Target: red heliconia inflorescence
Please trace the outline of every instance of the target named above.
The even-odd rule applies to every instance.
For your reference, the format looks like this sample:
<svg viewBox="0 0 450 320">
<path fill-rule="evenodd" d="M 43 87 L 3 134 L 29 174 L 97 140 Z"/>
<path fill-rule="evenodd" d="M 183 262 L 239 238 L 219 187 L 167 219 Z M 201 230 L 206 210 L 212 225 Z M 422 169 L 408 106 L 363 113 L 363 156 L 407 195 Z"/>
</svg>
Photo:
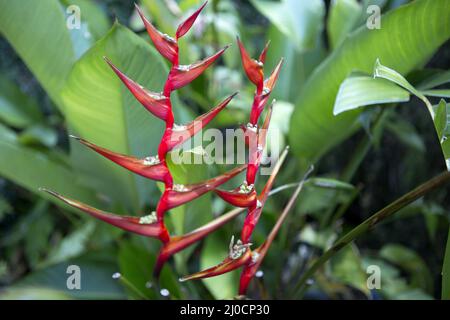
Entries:
<svg viewBox="0 0 450 320">
<path fill-rule="evenodd" d="M 137 100 L 153 115 L 165 122 L 165 128 L 156 155 L 143 158 L 138 158 L 113 152 L 78 137 L 74 137 L 81 143 L 101 155 L 126 169 L 149 179 L 164 182 L 164 190 L 155 210 L 148 215 L 140 217 L 117 215 L 99 210 L 44 188 L 41 189 L 60 199 L 69 205 L 79 209 L 98 219 L 130 232 L 159 239 L 162 245 L 154 270 L 154 275 L 157 279 L 165 262 L 176 253 L 197 242 L 246 210 L 247 212 L 240 238 L 235 243 L 233 237 L 230 246 L 229 256 L 219 265 L 183 278 L 179 280 L 197 279 L 215 276 L 243 267 L 239 292 L 244 295 L 249 284 L 299 192 L 299 187 L 267 239 L 259 248 L 252 251 L 250 240 L 275 179 L 287 154 L 287 148 L 282 154 L 261 193 L 257 194 L 254 186 L 257 173 L 260 165 L 272 112 L 273 104 L 269 106 L 262 126 L 258 127 L 259 118 L 277 81 L 282 64 L 282 59 L 268 78 L 264 80 L 264 64 L 268 48 L 268 43 L 257 60 L 251 59 L 241 41 L 237 39 L 245 72 L 250 81 L 255 84 L 256 90 L 251 110 L 249 123 L 244 128 L 249 148 L 249 158 L 247 164 L 233 169 L 219 176 L 200 183 L 188 185 L 179 185 L 175 183 L 166 161 L 169 152 L 189 139 L 201 130 L 223 110 L 237 94 L 232 94 L 218 105 L 185 126 L 176 126 L 173 112 L 171 94 L 176 90 L 188 84 L 194 80 L 225 52 L 227 46 L 204 60 L 188 65 L 179 65 L 179 53 L 178 40 L 188 32 L 207 3 L 206 2 L 179 26 L 174 38 L 160 32 L 145 17 L 137 5 L 136 8 L 154 45 L 159 53 L 171 63 L 171 68 L 162 92 L 153 92 L 146 89 L 131 79 L 121 71 L 106 57 L 104 59 Z M 176 236 L 170 235 L 164 221 L 165 214 L 170 210 L 193 200 L 212 190 L 225 201 L 237 208 L 219 217 L 205 225 L 184 235 Z M 246 182 L 230 191 L 217 189 L 223 184 L 246 170 Z"/>
</svg>

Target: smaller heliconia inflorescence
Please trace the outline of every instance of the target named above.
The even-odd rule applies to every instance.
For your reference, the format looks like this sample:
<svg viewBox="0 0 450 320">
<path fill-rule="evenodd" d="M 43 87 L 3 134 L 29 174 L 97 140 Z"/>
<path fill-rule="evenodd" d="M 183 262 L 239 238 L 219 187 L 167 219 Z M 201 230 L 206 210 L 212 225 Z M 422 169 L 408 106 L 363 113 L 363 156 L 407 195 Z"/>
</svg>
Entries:
<svg viewBox="0 0 450 320">
<path fill-rule="evenodd" d="M 169 152 L 189 139 L 205 126 L 221 112 L 236 95 L 232 94 L 216 106 L 190 123 L 180 126 L 175 123 L 171 96 L 174 91 L 187 85 L 195 79 L 225 52 L 228 46 L 201 61 L 188 65 L 179 65 L 179 51 L 178 42 L 190 29 L 198 16 L 207 3 L 205 3 L 179 25 L 174 37 L 159 32 L 136 6 L 151 39 L 158 52 L 171 63 L 171 68 L 162 92 L 152 92 L 135 82 L 122 72 L 106 56 L 104 59 L 138 101 L 153 115 L 165 122 L 165 128 L 156 154 L 142 159 L 127 155 L 119 154 L 96 145 L 81 138 L 75 137 L 81 143 L 124 168 L 149 179 L 164 182 L 164 189 L 154 212 L 141 217 L 117 215 L 99 210 L 61 195 L 51 190 L 43 189 L 66 203 L 83 211 L 96 218 L 130 232 L 159 239 L 162 244 L 154 270 L 156 280 L 165 262 L 176 253 L 197 242 L 246 210 L 246 215 L 240 238 L 235 241 L 233 235 L 229 248 L 229 254 L 218 266 L 181 278 L 181 281 L 211 277 L 225 273 L 242 267 L 239 294 L 245 294 L 250 281 L 255 275 L 268 249 L 286 216 L 298 191 L 293 197 L 264 243 L 256 249 L 252 249 L 251 238 L 278 173 L 287 153 L 285 148 L 260 194 L 255 189 L 255 181 L 266 141 L 266 134 L 271 119 L 273 103 L 268 108 L 265 118 L 260 127 L 259 120 L 277 80 L 283 61 L 279 62 L 268 78 L 264 78 L 264 65 L 268 48 L 268 44 L 257 59 L 252 59 L 238 38 L 237 42 L 240 50 L 244 70 L 248 78 L 256 87 L 248 124 L 244 127 L 246 139 L 255 139 L 256 143 L 247 143 L 249 150 L 248 163 L 233 169 L 219 176 L 200 183 L 181 185 L 174 183 L 172 175 L 166 162 L 166 158 Z M 234 206 L 238 207 L 188 234 L 175 236 L 170 234 L 164 221 L 164 217 L 169 210 L 187 203 L 210 191 L 213 191 L 225 201 Z M 233 190 L 222 190 L 217 188 L 245 170 L 247 179 Z"/>
</svg>

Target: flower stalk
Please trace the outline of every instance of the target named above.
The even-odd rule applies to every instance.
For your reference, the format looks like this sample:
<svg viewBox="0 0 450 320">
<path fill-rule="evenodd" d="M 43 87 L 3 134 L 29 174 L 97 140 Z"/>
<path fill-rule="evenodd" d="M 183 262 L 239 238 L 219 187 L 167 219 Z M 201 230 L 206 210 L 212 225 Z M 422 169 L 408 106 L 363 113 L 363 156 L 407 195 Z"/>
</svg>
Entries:
<svg viewBox="0 0 450 320">
<path fill-rule="evenodd" d="M 114 152 L 78 137 L 73 137 L 82 144 L 125 169 L 149 179 L 162 182 L 164 188 L 154 211 L 144 216 L 124 216 L 103 211 L 69 198 L 51 190 L 42 189 L 69 205 L 105 222 L 127 231 L 145 236 L 159 239 L 162 245 L 154 269 L 154 276 L 157 280 L 165 263 L 175 254 L 199 241 L 245 211 L 247 212 L 241 232 L 241 238 L 230 242 L 229 255 L 219 265 L 180 279 L 183 281 L 216 276 L 244 266 L 241 278 L 240 293 L 245 293 L 249 282 L 255 273 L 299 192 L 303 183 L 300 183 L 294 194 L 268 238 L 258 249 L 252 251 L 250 242 L 254 229 L 258 222 L 264 206 L 287 154 L 288 147 L 284 150 L 260 194 L 255 189 L 255 183 L 265 146 L 274 103 L 269 106 L 260 128 L 258 122 L 276 83 L 283 63 L 282 58 L 268 78 L 264 79 L 264 65 L 269 45 L 268 42 L 257 60 L 250 57 L 241 41 L 237 39 L 244 70 L 248 78 L 256 87 L 248 124 L 245 128 L 245 138 L 249 151 L 248 162 L 218 176 L 199 183 L 182 185 L 176 183 L 166 161 L 170 152 L 194 136 L 213 120 L 219 113 L 225 109 L 237 93 L 232 94 L 210 110 L 186 125 L 176 125 L 172 102 L 172 93 L 192 82 L 221 57 L 229 46 L 202 60 L 188 65 L 179 65 L 180 55 L 178 41 L 188 32 L 207 3 L 207 1 L 190 16 L 179 25 L 174 37 L 162 33 L 147 19 L 136 4 L 136 8 L 143 22 L 151 41 L 157 50 L 170 64 L 170 70 L 161 92 L 150 91 L 130 78 L 105 56 L 104 60 L 133 95 L 151 114 L 165 123 L 165 127 L 156 154 L 143 158 L 139 158 Z M 165 224 L 166 214 L 172 209 L 189 202 L 213 190 L 218 196 L 236 208 L 195 230 L 183 235 L 171 235 Z M 234 177 L 245 171 L 246 179 L 242 184 L 231 190 L 217 189 L 222 185 Z"/>
</svg>

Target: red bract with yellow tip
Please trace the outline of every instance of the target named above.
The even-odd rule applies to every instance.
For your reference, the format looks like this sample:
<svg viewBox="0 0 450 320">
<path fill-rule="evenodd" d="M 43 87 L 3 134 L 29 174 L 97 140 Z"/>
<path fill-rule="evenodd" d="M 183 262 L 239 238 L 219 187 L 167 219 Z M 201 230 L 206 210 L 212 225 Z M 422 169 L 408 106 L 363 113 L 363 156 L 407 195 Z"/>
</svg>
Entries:
<svg viewBox="0 0 450 320">
<path fill-rule="evenodd" d="M 237 94 L 232 94 L 215 107 L 186 125 L 176 125 L 172 103 L 172 92 L 187 85 L 198 77 L 224 53 L 228 46 L 201 61 L 187 65 L 180 65 L 178 41 L 189 31 L 205 6 L 205 2 L 179 25 L 174 37 L 162 33 L 146 18 L 141 10 L 136 6 L 151 40 L 159 53 L 170 62 L 171 66 L 162 92 L 154 92 L 145 88 L 130 78 L 110 61 L 107 57 L 103 57 L 113 71 L 133 95 L 151 114 L 166 124 L 155 156 L 139 158 L 114 152 L 78 137 L 73 137 L 97 153 L 130 171 L 149 179 L 163 182 L 164 189 L 154 211 L 141 217 L 117 215 L 97 209 L 47 189 L 42 189 L 67 204 L 111 225 L 136 234 L 159 239 L 162 245 L 154 269 L 154 275 L 157 280 L 163 266 L 173 255 L 194 244 L 239 215 L 243 210 L 247 212 L 241 232 L 241 238 L 235 242 L 233 236 L 229 248 L 229 254 L 219 265 L 183 278 L 183 281 L 216 276 L 243 267 L 240 288 L 240 293 L 245 293 L 249 283 L 281 225 L 292 203 L 288 204 L 288 209 L 283 212 L 274 229 L 262 246 L 252 251 L 250 240 L 275 179 L 287 154 L 287 149 L 283 152 L 260 194 L 255 190 L 255 182 L 266 142 L 267 134 L 272 114 L 273 104 L 269 107 L 261 128 L 258 127 L 259 119 L 278 78 L 282 61 L 276 67 L 268 79 L 264 80 L 264 65 L 269 45 L 267 44 L 256 61 L 251 58 L 239 39 L 237 40 L 245 73 L 256 88 L 245 137 L 249 150 L 248 163 L 234 168 L 218 176 L 199 183 L 189 184 L 177 184 L 167 164 L 168 153 L 194 136 L 213 120 L 231 101 Z M 171 235 L 165 224 L 165 218 L 168 211 L 195 199 L 212 190 L 222 199 L 233 206 L 239 207 L 184 235 Z M 246 181 L 231 190 L 217 189 L 222 185 L 246 170 Z M 294 194 L 295 199 L 299 191 Z"/>
</svg>

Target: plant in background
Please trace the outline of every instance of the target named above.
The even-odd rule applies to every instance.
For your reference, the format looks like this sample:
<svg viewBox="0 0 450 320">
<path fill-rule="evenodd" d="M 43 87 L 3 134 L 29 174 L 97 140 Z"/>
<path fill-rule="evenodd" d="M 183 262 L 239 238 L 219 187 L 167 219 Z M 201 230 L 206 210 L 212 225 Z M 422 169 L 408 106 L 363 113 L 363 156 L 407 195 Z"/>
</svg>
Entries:
<svg viewBox="0 0 450 320">
<path fill-rule="evenodd" d="M 240 166 L 221 175 L 203 182 L 192 184 L 176 184 L 167 163 L 169 153 L 199 132 L 223 110 L 236 94 L 231 95 L 211 110 L 185 125 L 179 125 L 175 123 L 171 96 L 174 91 L 187 85 L 196 78 L 224 53 L 228 46 L 208 58 L 190 65 L 180 65 L 178 40 L 187 33 L 206 4 L 206 2 L 179 25 L 174 38 L 157 30 L 145 17 L 137 5 L 136 7 L 151 39 L 158 52 L 172 64 L 162 93 L 151 92 L 125 75 L 105 56 L 105 60 L 138 101 L 156 117 L 165 122 L 165 129 L 159 145 L 157 155 L 139 158 L 113 152 L 77 137 L 72 136 L 86 146 L 119 165 L 146 178 L 164 183 L 164 189 L 155 210 L 148 215 L 140 217 L 118 215 L 102 211 L 75 200 L 70 199 L 52 190 L 42 189 L 70 205 L 83 211 L 96 218 L 127 231 L 142 235 L 159 239 L 162 245 L 154 270 L 154 277 L 158 278 L 161 270 L 166 261 L 176 253 L 200 240 L 239 214 L 243 210 L 234 210 L 187 234 L 176 236 L 170 235 L 164 219 L 168 211 L 193 200 L 212 190 L 219 196 L 231 205 L 247 209 L 247 213 L 239 240 L 231 239 L 229 255 L 219 266 L 182 278 L 182 281 L 219 275 L 243 266 L 239 294 L 245 294 L 249 283 L 255 274 L 301 188 L 303 182 L 299 184 L 294 195 L 267 239 L 259 248 L 252 250 L 250 241 L 254 229 L 257 224 L 276 177 L 287 154 L 287 148 L 281 155 L 261 193 L 257 194 L 254 185 L 265 147 L 267 133 L 272 113 L 273 103 L 269 108 L 262 126 L 259 126 L 259 118 L 277 81 L 283 60 L 280 61 L 268 78 L 264 79 L 263 68 L 268 48 L 267 44 L 258 60 L 251 59 L 240 40 L 238 39 L 244 70 L 250 80 L 257 86 L 250 114 L 250 121 L 244 129 L 246 133 L 245 139 L 249 149 L 249 159 L 247 165 Z M 246 180 L 232 191 L 221 190 L 217 188 L 246 169 Z"/>
</svg>

